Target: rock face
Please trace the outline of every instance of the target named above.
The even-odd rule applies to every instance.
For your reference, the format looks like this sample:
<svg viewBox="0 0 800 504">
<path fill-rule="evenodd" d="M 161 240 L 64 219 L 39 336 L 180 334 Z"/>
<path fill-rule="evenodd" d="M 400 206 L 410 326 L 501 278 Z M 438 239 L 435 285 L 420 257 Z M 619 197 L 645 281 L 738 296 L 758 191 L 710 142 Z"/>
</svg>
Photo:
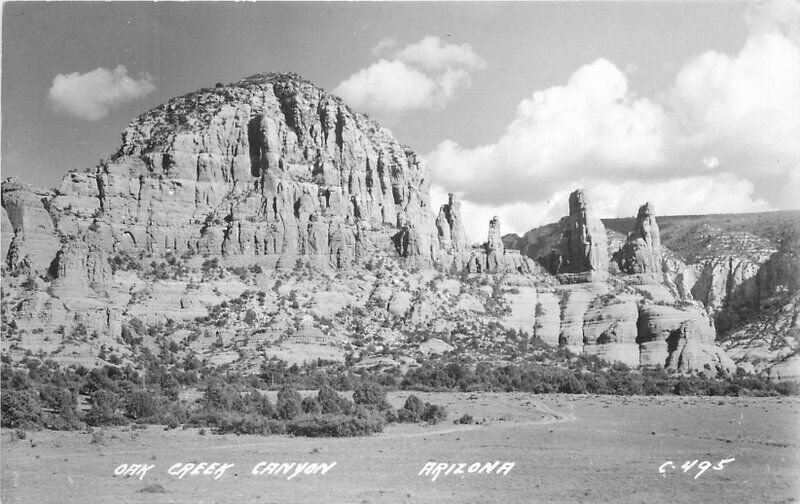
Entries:
<svg viewBox="0 0 800 504">
<path fill-rule="evenodd" d="M 697 281 L 692 288 L 691 293 L 694 298 L 704 303 L 707 309 L 712 313 L 718 311 L 726 304 L 745 304 L 757 296 L 755 277 L 760 269 L 760 265 L 746 258 L 730 257 L 724 257 L 707 260 L 701 265 Z"/>
<path fill-rule="evenodd" d="M 13 238 L 9 243 L 6 255 L 6 264 L 13 269 L 20 268 L 29 272 L 41 274 L 47 272 L 57 252 L 61 246 L 59 239 L 54 229 L 50 214 L 44 205 L 50 200 L 51 194 L 37 190 L 17 179 L 7 179 L 2 186 L 2 204 L 13 231 Z"/>
<path fill-rule="evenodd" d="M 52 203 L 53 211 L 73 218 L 60 220 L 59 231 L 62 235 L 77 235 L 91 224 L 107 237 L 105 252 L 192 253 L 211 254 L 280 267 L 293 267 L 300 256 L 318 264 L 341 268 L 364 257 L 371 249 L 394 245 L 401 255 L 428 264 L 439 257 L 439 239 L 429 201 L 429 175 L 427 167 L 413 152 L 397 143 L 390 132 L 321 90 L 292 74 L 259 74 L 230 85 L 200 91 L 174 99 L 140 116 L 125 130 L 121 148 L 94 173 L 67 174 Z M 461 246 L 460 222 L 451 221 L 448 247 Z M 3 204 L 11 218 L 14 204 L 7 204 L 5 183 Z"/>
<path fill-rule="evenodd" d="M 619 253 L 618 262 L 620 270 L 629 274 L 644 274 L 659 275 L 661 271 L 661 245 L 659 228 L 656 220 L 653 204 L 648 202 L 639 208 L 635 227 L 628 235 L 626 241 Z"/>
<path fill-rule="evenodd" d="M 550 292 L 542 292 L 538 294 L 535 314 L 534 335 L 545 343 L 554 346 L 558 346 L 559 342 L 560 326 L 560 315 L 559 298 L 554 294 Z"/>
<path fill-rule="evenodd" d="M 561 323 L 559 338 L 559 345 L 565 347 L 575 353 L 579 353 L 583 352 L 584 342 L 584 316 L 594 298 L 597 294 L 588 290 L 582 289 L 575 289 L 564 293 L 560 301 Z"/>
<path fill-rule="evenodd" d="M 562 274 L 586 274 L 590 280 L 602 279 L 607 276 L 609 263 L 606 232 L 602 222 L 592 214 L 588 198 L 583 190 L 576 190 L 569 196 L 569 215 L 565 221 L 559 245 L 557 262 L 555 266 L 556 272 Z"/>
<path fill-rule="evenodd" d="M 638 335 L 637 322 L 639 314 L 635 301 L 625 301 L 587 310 L 583 319 L 583 333 L 584 345 L 583 349 L 586 353 L 593 354 L 609 362 L 619 361 L 633 367 L 639 367 L 639 346 L 636 341 Z"/>
<path fill-rule="evenodd" d="M 7 255 L 12 239 L 13 241 L 14 233 L 13 227 L 8 217 L 8 215 L 4 207 L 0 211 L 2 212 L 0 230 L 0 246 L 2 257 L 1 261 L 5 264 L 7 259 Z"/>
<path fill-rule="evenodd" d="M 436 226 L 438 235 L 439 245 L 442 250 L 455 256 L 462 256 L 467 250 L 469 245 L 467 239 L 460 212 L 460 203 L 454 194 L 450 193 L 448 196 L 448 203 L 441 206 L 439 213 L 436 219 Z"/>
<path fill-rule="evenodd" d="M 105 292 L 112 283 L 112 273 L 110 265 L 102 249 L 95 245 L 91 246 L 83 242 L 77 241 L 71 241 L 64 245 L 57 255 L 54 265 L 56 276 L 53 286 L 53 294 L 61 298 L 81 298 L 92 292 L 97 293 Z"/>
<path fill-rule="evenodd" d="M 711 320 L 702 312 L 696 309 L 680 309 L 673 307 L 657 305 L 646 305 L 640 309 L 637 341 L 640 345 L 640 364 L 645 365 L 662 365 L 673 370 L 681 371 L 709 369 L 714 370 L 720 367 L 730 372 L 735 371 L 735 364 L 720 348 L 713 345 L 716 333 Z"/>
</svg>

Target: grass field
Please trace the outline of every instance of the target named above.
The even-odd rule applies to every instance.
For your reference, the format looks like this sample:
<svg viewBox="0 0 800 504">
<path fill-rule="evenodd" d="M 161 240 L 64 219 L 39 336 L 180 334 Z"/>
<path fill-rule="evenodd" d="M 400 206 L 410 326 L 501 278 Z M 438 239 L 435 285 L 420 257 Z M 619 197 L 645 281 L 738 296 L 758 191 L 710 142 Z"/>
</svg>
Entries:
<svg viewBox="0 0 800 504">
<path fill-rule="evenodd" d="M 479 393 L 417 394 L 423 399 L 448 406 L 448 421 L 435 426 L 396 425 L 373 437 L 342 439 L 201 435 L 198 429 L 168 430 L 154 426 L 141 430 L 127 427 L 108 429 L 101 436 L 84 432 L 30 432 L 21 440 L 14 431 L 3 429 L 0 495 L 4 503 L 220 502 L 299 503 L 442 502 L 446 503 L 521 502 L 587 502 L 698 503 L 792 502 L 800 500 L 800 398 L 632 397 Z M 252 475 L 253 468 L 265 469 L 268 463 L 337 463 L 324 474 L 270 474 Z M 180 477 L 167 473 L 176 463 L 234 463 L 216 480 L 213 474 Z M 471 463 L 514 462 L 507 474 L 468 472 Z M 432 474 L 419 474 L 428 462 L 462 464 L 462 474 L 440 472 L 434 482 Z M 152 464 L 143 478 L 114 475 L 121 464 Z M 699 464 L 734 458 L 719 470 L 710 468 L 697 478 Z M 481 423 L 459 426 L 452 422 L 466 412 Z M 389 394 L 394 406 L 401 406 L 408 392 Z M 685 474 L 680 468 L 685 462 L 699 460 Z M 661 475 L 658 468 L 668 461 L 674 462 Z"/>
</svg>

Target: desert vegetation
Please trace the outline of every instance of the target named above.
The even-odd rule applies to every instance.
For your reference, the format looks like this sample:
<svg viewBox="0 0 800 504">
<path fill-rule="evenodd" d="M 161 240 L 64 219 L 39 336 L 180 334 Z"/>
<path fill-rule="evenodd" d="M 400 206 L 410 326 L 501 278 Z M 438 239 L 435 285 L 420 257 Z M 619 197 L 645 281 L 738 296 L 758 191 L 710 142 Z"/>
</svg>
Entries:
<svg viewBox="0 0 800 504">
<path fill-rule="evenodd" d="M 525 361 L 503 365 L 440 357 L 426 359 L 404 373 L 399 368 L 359 369 L 342 363 L 321 361 L 291 366 L 278 359 L 265 360 L 257 373 L 244 374 L 228 366 L 209 366 L 194 358 L 170 359 L 168 353 L 157 356 L 144 351 L 141 367 L 110 365 L 90 369 L 80 366 L 65 367 L 54 361 L 28 356 L 14 366 L 6 358 L 2 366 L 2 427 L 24 429 L 76 430 L 89 426 L 125 425 L 129 423 L 210 428 L 212 433 L 281 434 L 315 437 L 368 435 L 382 430 L 386 424 L 398 422 L 440 423 L 448 417 L 444 407 L 409 396 L 402 408 L 394 409 L 386 400 L 386 390 L 515 392 L 624 395 L 778 396 L 798 393 L 793 383 L 775 383 L 741 372 L 734 375 L 674 375 L 659 367 L 633 370 L 620 363 L 610 364 L 589 355 L 574 356 L 565 350 L 543 347 Z M 278 391 L 274 405 L 266 392 Z M 344 391 L 352 391 L 352 399 L 345 398 Z M 470 423 L 468 416 L 455 421 Z"/>
</svg>

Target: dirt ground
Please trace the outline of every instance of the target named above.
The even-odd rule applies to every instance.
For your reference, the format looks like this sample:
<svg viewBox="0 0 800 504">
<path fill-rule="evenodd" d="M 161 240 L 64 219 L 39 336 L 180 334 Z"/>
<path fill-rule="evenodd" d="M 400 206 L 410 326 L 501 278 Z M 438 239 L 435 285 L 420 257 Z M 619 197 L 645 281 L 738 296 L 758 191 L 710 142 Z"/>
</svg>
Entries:
<svg viewBox="0 0 800 504">
<path fill-rule="evenodd" d="M 15 431 L 3 430 L 0 472 L 0 495 L 3 503 L 245 503 L 398 503 L 572 502 L 679 503 L 797 502 L 800 498 L 800 398 L 623 397 L 476 393 L 417 394 L 426 400 L 448 406 L 448 422 L 434 426 L 412 425 L 390 426 L 381 435 L 351 439 L 320 439 L 199 434 L 199 429 L 169 430 L 154 426 L 141 431 L 127 427 L 105 430 L 102 441 L 89 433 L 28 432 L 26 439 L 17 439 Z M 216 480 L 212 470 L 178 478 L 176 464 L 234 463 Z M 307 463 L 307 473 L 268 474 L 268 463 Z M 114 474 L 122 464 L 152 464 L 143 477 Z M 466 412 L 482 423 L 458 426 L 452 422 Z M 448 465 L 437 474 L 423 469 L 431 462 Z M 389 398 L 398 407 L 409 393 L 394 393 Z M 475 469 L 499 461 L 490 473 Z M 323 474 L 320 463 L 337 463 Z M 681 465 L 698 459 L 685 473 Z M 506 462 L 515 464 L 507 471 L 498 471 Z M 704 461 L 709 468 L 697 476 Z"/>
</svg>

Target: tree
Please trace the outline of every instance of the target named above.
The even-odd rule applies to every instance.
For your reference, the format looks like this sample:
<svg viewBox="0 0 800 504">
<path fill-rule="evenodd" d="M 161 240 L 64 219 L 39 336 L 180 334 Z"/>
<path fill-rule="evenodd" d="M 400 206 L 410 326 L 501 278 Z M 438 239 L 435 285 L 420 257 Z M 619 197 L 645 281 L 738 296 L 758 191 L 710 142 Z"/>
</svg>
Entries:
<svg viewBox="0 0 800 504">
<path fill-rule="evenodd" d="M 92 396 L 92 405 L 85 418 L 86 423 L 93 426 L 114 425 L 125 425 L 127 421 L 118 411 L 121 402 L 119 398 L 115 393 L 105 390 L 98 390 Z"/>
<path fill-rule="evenodd" d="M 2 417 L 1 423 L 3 427 L 20 428 L 35 428 L 39 426 L 41 419 L 41 407 L 37 398 L 27 391 L 19 390 L 12 390 L 8 391 L 3 391 L 0 401 L 2 403 L 1 407 Z"/>
<path fill-rule="evenodd" d="M 125 408 L 126 416 L 135 420 L 145 418 L 159 417 L 162 409 L 156 396 L 152 392 L 141 390 L 137 390 L 129 395 Z"/>
<path fill-rule="evenodd" d="M 386 393 L 383 387 L 379 384 L 372 381 L 363 381 L 354 386 L 353 399 L 353 403 L 368 406 L 375 406 L 381 410 L 385 410 L 391 407 L 386 398 Z"/>
<path fill-rule="evenodd" d="M 291 386 L 287 385 L 279 391 L 277 399 L 277 409 L 279 417 L 286 420 L 290 420 L 299 415 L 302 411 L 302 399 L 299 393 Z"/>
<path fill-rule="evenodd" d="M 347 400 L 341 397 L 328 385 L 323 385 L 320 389 L 317 396 L 317 401 L 319 402 L 321 411 L 324 414 L 348 414 L 352 409 L 352 404 Z"/>
</svg>

